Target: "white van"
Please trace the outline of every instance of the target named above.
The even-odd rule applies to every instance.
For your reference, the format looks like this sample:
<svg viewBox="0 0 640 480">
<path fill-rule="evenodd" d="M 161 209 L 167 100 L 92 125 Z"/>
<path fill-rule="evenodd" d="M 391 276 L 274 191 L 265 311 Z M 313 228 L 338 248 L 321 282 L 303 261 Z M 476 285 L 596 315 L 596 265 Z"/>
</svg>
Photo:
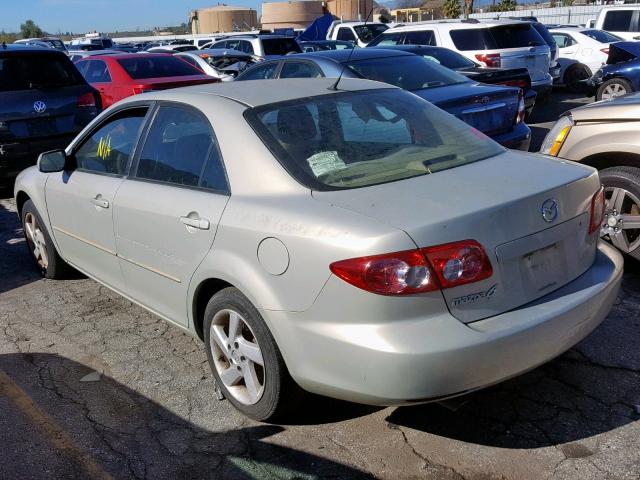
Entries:
<svg viewBox="0 0 640 480">
<path fill-rule="evenodd" d="M 628 40 L 640 40 L 640 5 L 623 5 L 621 6 L 605 7 L 600 11 L 595 24 L 595 28 L 607 31 Z"/>
</svg>

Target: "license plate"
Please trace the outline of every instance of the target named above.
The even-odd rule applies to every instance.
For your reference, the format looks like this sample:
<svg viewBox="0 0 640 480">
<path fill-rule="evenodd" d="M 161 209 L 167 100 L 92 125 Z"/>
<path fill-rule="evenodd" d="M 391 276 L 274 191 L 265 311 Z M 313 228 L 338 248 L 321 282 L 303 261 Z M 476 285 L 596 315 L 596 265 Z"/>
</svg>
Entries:
<svg viewBox="0 0 640 480">
<path fill-rule="evenodd" d="M 526 276 L 531 286 L 535 289 L 540 292 L 552 289 L 553 286 L 559 285 L 560 278 L 562 274 L 562 260 L 560 250 L 557 243 L 524 255 L 523 260 L 526 272 Z"/>
<path fill-rule="evenodd" d="M 502 112 L 498 110 L 484 112 L 465 115 L 463 117 L 463 121 L 464 121 L 482 132 L 491 132 L 500 129 L 502 126 Z"/>
</svg>

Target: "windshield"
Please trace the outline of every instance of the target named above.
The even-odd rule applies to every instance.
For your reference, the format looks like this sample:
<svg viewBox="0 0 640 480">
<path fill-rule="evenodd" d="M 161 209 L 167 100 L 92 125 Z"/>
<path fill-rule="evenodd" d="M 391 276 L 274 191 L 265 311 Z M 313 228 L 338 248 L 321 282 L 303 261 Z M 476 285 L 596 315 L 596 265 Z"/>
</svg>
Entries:
<svg viewBox="0 0 640 480">
<path fill-rule="evenodd" d="M 298 43 L 293 38 L 285 37 L 280 38 L 268 38 L 262 39 L 263 46 L 265 55 L 285 55 L 292 52 L 301 53 L 302 51 Z"/>
<path fill-rule="evenodd" d="M 622 41 L 623 38 L 605 31 L 593 29 L 594 30 L 583 30 L 581 33 L 601 43 L 609 43 L 613 42 Z"/>
<path fill-rule="evenodd" d="M 477 64 L 460 54 L 451 50 L 446 49 L 434 48 L 435 49 L 426 50 L 422 52 L 415 52 L 425 58 L 425 59 L 433 61 L 446 67 L 453 70 L 467 68 L 471 68 L 477 66 Z"/>
<path fill-rule="evenodd" d="M 118 59 L 118 62 L 132 79 L 142 79 L 179 76 L 202 75 L 202 71 L 182 60 L 172 56 L 149 56 L 139 57 L 135 55 L 131 55 L 130 57 Z"/>
<path fill-rule="evenodd" d="M 397 89 L 383 89 L 354 92 L 342 92 L 284 102 L 248 109 L 245 114 L 246 119 L 290 174 L 308 188 L 318 190 L 332 190 L 358 188 L 430 174 L 485 159 L 503 153 L 503 148 L 466 124 L 429 103 L 407 92 Z"/>
<path fill-rule="evenodd" d="M 350 62 L 348 67 L 360 77 L 390 84 L 410 91 L 429 88 L 439 87 L 468 82 L 467 78 L 420 56 L 414 55 L 399 56 L 378 58 Z"/>
<path fill-rule="evenodd" d="M 0 55 L 0 91 L 12 91 L 80 85 L 85 85 L 86 83 L 71 61 L 63 54 L 50 55 L 50 54 Z"/>
<path fill-rule="evenodd" d="M 362 42 L 367 43 L 371 41 L 377 37 L 389 28 L 387 25 L 381 24 L 364 24 L 364 25 L 353 26 L 355 32 L 358 37 Z"/>
</svg>

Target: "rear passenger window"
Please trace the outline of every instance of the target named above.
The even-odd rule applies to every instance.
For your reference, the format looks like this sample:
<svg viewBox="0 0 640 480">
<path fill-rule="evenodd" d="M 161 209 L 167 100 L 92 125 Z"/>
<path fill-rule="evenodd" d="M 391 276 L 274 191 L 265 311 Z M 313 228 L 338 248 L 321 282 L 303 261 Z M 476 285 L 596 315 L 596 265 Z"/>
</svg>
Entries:
<svg viewBox="0 0 640 480">
<path fill-rule="evenodd" d="M 618 31 L 622 32 L 631 31 L 636 31 L 637 29 L 632 28 L 632 23 L 633 11 L 629 10 L 623 10 L 617 11 L 608 11 L 605 16 L 602 29 L 606 31 Z"/>
<path fill-rule="evenodd" d="M 463 51 L 492 49 L 491 40 L 488 34 L 488 29 L 484 28 L 476 28 L 474 29 L 463 29 L 450 31 L 451 38 L 457 50 Z"/>
<path fill-rule="evenodd" d="M 135 147 L 139 132 L 147 112 L 147 107 L 124 110 L 109 118 L 106 123 L 99 127 L 74 153 L 77 168 L 86 171 L 115 175 L 124 175 L 127 166 Z"/>
<path fill-rule="evenodd" d="M 323 77 L 323 74 L 317 66 L 309 62 L 285 62 L 280 73 L 280 78 L 316 78 Z"/>
<path fill-rule="evenodd" d="M 273 79 L 277 68 L 278 62 L 274 62 L 266 64 L 253 68 L 242 74 L 241 78 L 238 80 L 252 80 Z"/>
<path fill-rule="evenodd" d="M 342 27 L 338 29 L 337 40 L 350 41 L 351 41 L 355 42 L 356 40 L 355 34 L 353 33 L 349 27 Z"/>
<path fill-rule="evenodd" d="M 155 116 L 145 142 L 139 161 L 135 177 L 169 183 L 176 185 L 226 190 L 226 181 L 214 135 L 208 120 L 201 114 L 191 109 L 175 106 L 161 106 Z"/>
<path fill-rule="evenodd" d="M 412 31 L 406 32 L 405 40 L 404 43 L 410 45 L 427 45 L 436 46 L 437 44 L 435 38 L 434 31 L 425 30 L 423 31 Z"/>
<path fill-rule="evenodd" d="M 402 43 L 404 33 L 400 32 L 395 33 L 383 34 L 378 37 L 378 40 L 374 40 L 370 45 L 373 46 L 394 45 L 398 45 Z"/>
<path fill-rule="evenodd" d="M 249 54 L 254 54 L 254 49 L 250 41 L 241 41 L 239 47 L 240 47 L 240 51 L 242 51 Z"/>
<path fill-rule="evenodd" d="M 87 82 L 92 83 L 108 83 L 112 82 L 107 63 L 101 60 L 92 60 L 86 63 L 90 64 L 89 65 L 84 75 Z"/>
</svg>

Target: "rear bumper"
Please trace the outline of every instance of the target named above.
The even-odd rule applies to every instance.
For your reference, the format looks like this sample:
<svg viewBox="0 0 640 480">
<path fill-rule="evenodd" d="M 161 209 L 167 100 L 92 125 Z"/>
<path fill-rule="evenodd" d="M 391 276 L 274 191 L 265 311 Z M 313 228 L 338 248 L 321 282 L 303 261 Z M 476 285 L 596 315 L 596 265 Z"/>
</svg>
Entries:
<svg viewBox="0 0 640 480">
<path fill-rule="evenodd" d="M 531 139 L 531 129 L 524 123 L 522 122 L 518 124 L 509 132 L 490 137 L 502 145 L 507 148 L 528 151 Z"/>
<path fill-rule="evenodd" d="M 335 277 L 331 278 L 312 307 L 304 312 L 265 312 L 293 378 L 304 388 L 315 393 L 357 402 L 379 405 L 396 405 L 437 400 L 476 390 L 502 381 L 532 369 L 563 353 L 588 335 L 605 319 L 618 293 L 623 271 L 623 260 L 617 250 L 600 242 L 594 264 L 587 272 L 555 292 L 512 311 L 465 325 L 447 313 L 418 317 L 414 315 L 378 318 L 395 311 L 386 307 L 390 297 L 381 297 L 357 291 Z M 363 302 L 357 310 L 337 301 L 336 293 L 348 288 L 349 303 Z M 391 300 L 394 307 L 402 303 Z"/>
<path fill-rule="evenodd" d="M 36 163 L 39 154 L 50 150 L 63 149 L 74 139 L 78 132 L 42 139 L 22 139 L 18 141 L 12 140 L 0 140 L 0 178 L 7 178 L 14 177 L 22 170 Z"/>
<path fill-rule="evenodd" d="M 560 65 L 556 62 L 556 65 L 550 68 L 549 72 L 553 80 L 553 83 L 557 83 L 560 81 L 560 77 L 561 69 Z"/>
</svg>

